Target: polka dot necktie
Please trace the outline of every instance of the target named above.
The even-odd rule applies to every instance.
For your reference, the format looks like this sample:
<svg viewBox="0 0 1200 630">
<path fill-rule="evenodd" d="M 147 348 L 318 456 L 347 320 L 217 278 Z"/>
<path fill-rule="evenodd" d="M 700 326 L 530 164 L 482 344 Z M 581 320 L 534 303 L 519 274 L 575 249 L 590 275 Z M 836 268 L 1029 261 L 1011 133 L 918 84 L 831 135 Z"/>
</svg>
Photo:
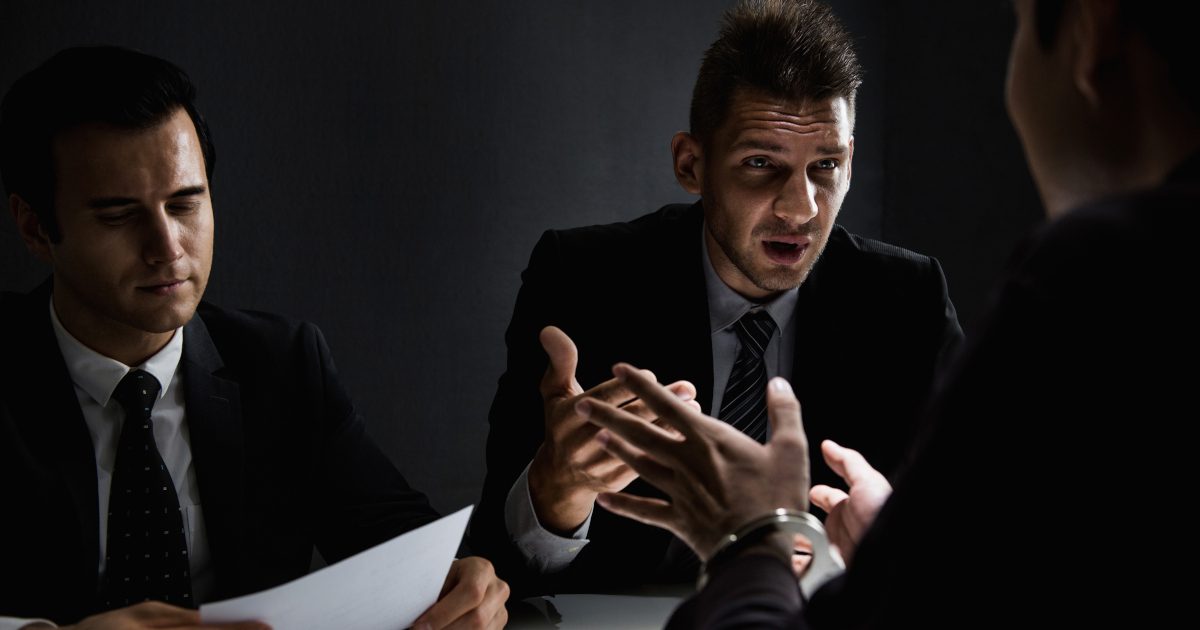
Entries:
<svg viewBox="0 0 1200 630">
<path fill-rule="evenodd" d="M 720 418 L 761 443 L 766 441 L 768 422 L 766 402 L 767 373 L 764 358 L 766 348 L 776 329 L 776 323 L 766 311 L 752 310 L 741 317 L 735 324 L 735 331 L 739 339 L 741 347 L 738 352 L 723 398 Z"/>
<path fill-rule="evenodd" d="M 112 395 L 126 411 L 112 477 L 107 522 L 106 575 L 102 601 L 106 609 L 114 609 L 149 600 L 161 601 L 181 606 L 193 607 L 186 542 L 182 516 L 174 484 L 155 444 L 151 413 L 161 387 L 154 376 L 142 370 L 132 370 L 122 380 Z"/>
</svg>

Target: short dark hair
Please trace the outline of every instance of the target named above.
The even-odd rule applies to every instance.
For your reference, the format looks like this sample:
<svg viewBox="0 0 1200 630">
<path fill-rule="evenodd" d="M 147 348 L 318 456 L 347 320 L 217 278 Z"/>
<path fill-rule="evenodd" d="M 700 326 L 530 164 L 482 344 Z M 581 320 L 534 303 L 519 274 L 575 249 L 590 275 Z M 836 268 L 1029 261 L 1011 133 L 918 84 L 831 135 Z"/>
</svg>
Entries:
<svg viewBox="0 0 1200 630">
<path fill-rule="evenodd" d="M 1141 30 L 1149 46 L 1167 61 L 1172 85 L 1193 112 L 1200 113 L 1200 49 L 1195 36 L 1194 5 L 1177 0 L 1121 0 L 1119 7 L 1119 19 L 1127 31 Z M 1056 41 L 1066 0 L 1034 0 L 1035 20 L 1039 42 L 1045 51 L 1051 49 Z"/>
<path fill-rule="evenodd" d="M 118 46 L 68 47 L 15 81 L 0 104 L 0 175 L 7 193 L 20 195 L 32 208 L 52 242 L 61 242 L 62 235 L 54 213 L 55 170 L 52 143 L 59 133 L 82 124 L 99 122 L 130 129 L 148 129 L 163 121 L 180 107 L 186 111 L 194 124 L 204 159 L 207 178 L 212 178 L 216 157 L 209 129 L 194 105 L 195 87 L 184 71 L 170 62 L 142 52 Z"/>
<path fill-rule="evenodd" d="M 723 15 L 719 37 L 705 53 L 693 92 L 690 113 L 690 132 L 705 144 L 726 119 L 733 99 L 744 90 L 758 90 L 771 97 L 798 103 L 845 97 L 853 115 L 856 93 L 861 83 L 862 71 L 853 48 L 853 41 L 832 10 L 824 4 L 809 0 L 744 0 Z"/>
</svg>

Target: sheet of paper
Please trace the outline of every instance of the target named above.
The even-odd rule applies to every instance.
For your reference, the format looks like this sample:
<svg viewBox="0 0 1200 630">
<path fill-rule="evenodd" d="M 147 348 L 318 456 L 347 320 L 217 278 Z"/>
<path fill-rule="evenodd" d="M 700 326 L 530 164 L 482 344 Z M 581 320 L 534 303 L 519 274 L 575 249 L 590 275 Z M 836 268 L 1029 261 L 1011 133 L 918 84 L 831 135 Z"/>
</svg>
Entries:
<svg viewBox="0 0 1200 630">
<path fill-rule="evenodd" d="M 326 630 L 330 628 L 345 630 L 398 630 L 409 627 L 417 617 L 435 602 L 457 552 L 472 510 L 470 506 L 321 570 L 283 585 L 254 594 L 200 606 L 202 623 L 211 624 L 253 620 L 265 622 L 275 630 Z"/>
</svg>

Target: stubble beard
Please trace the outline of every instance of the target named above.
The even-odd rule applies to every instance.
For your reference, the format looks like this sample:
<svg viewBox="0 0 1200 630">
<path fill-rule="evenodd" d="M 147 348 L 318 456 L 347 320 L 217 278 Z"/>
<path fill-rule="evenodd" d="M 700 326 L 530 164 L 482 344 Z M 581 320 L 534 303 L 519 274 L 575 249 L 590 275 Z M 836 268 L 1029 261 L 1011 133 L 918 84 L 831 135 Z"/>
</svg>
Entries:
<svg viewBox="0 0 1200 630">
<path fill-rule="evenodd" d="M 758 288 L 764 291 L 779 292 L 791 290 L 802 284 L 823 252 L 828 237 L 815 220 L 792 228 L 783 222 L 756 225 L 751 234 L 751 241 L 746 247 L 739 249 L 735 243 L 732 226 L 718 218 L 729 216 L 728 211 L 709 195 L 704 201 L 707 228 L 722 251 L 739 272 Z M 771 264 L 771 268 L 763 272 L 756 268 L 754 259 L 762 239 L 772 236 L 793 236 L 798 235 L 807 236 L 810 240 L 811 256 L 808 251 L 796 267 Z"/>
</svg>

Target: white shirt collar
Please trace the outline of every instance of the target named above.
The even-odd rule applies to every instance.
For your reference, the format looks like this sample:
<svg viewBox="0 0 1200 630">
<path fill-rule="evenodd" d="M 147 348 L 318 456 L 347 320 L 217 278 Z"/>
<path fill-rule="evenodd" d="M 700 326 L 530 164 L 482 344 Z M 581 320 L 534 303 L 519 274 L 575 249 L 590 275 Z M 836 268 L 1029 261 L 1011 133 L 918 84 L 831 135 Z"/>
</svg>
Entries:
<svg viewBox="0 0 1200 630">
<path fill-rule="evenodd" d="M 798 287 L 786 291 L 767 304 L 759 304 L 746 299 L 726 284 L 715 271 L 709 254 L 705 232 L 703 226 L 701 232 L 703 262 L 708 299 L 711 333 L 715 334 L 730 327 L 749 311 L 756 308 L 761 308 L 767 312 L 775 322 L 778 330 L 782 330 L 791 319 L 798 302 Z"/>
<path fill-rule="evenodd" d="M 51 297 L 50 304 L 50 314 L 58 344 L 73 382 L 81 388 L 101 406 L 107 406 L 113 392 L 124 376 L 133 369 L 141 369 L 153 375 L 160 383 L 159 399 L 164 396 L 178 366 L 182 353 L 183 328 L 178 328 L 166 346 L 139 366 L 132 368 L 120 362 L 95 352 L 73 337 L 62 325 L 58 318 Z"/>
</svg>

